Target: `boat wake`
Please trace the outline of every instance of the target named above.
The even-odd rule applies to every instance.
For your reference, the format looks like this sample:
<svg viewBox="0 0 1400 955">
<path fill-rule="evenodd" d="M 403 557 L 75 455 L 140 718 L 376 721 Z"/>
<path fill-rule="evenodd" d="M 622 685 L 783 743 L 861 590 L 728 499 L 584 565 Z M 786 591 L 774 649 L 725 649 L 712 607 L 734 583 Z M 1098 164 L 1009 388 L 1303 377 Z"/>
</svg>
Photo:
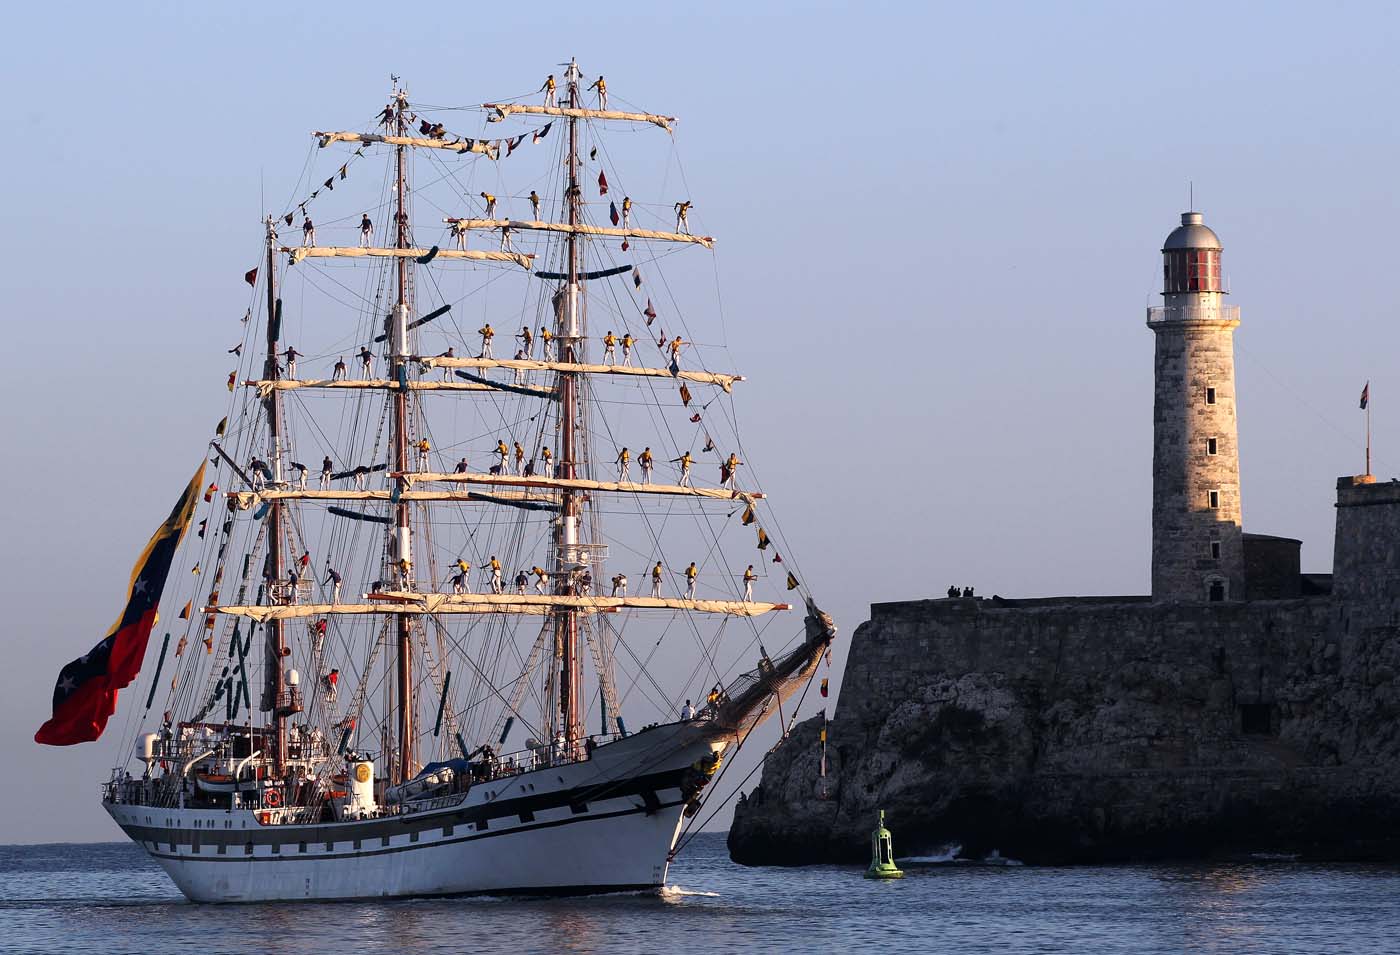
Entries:
<svg viewBox="0 0 1400 955">
<path fill-rule="evenodd" d="M 905 858 L 899 861 L 907 863 L 924 864 L 938 864 L 955 862 L 962 848 L 960 843 L 950 843 L 940 847 L 934 854 L 920 855 Z"/>
<path fill-rule="evenodd" d="M 692 890 L 688 890 L 676 885 L 671 885 L 667 886 L 662 886 L 659 892 L 665 898 L 700 897 L 716 898 L 720 897 L 720 893 L 710 891 Z"/>
</svg>

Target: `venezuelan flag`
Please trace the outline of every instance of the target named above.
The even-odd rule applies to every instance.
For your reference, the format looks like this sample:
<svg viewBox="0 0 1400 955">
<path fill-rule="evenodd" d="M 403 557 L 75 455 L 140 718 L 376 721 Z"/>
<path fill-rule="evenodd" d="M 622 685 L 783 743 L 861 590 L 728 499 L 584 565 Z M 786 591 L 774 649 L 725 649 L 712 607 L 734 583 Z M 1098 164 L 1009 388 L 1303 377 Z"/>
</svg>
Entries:
<svg viewBox="0 0 1400 955">
<path fill-rule="evenodd" d="M 53 715 L 35 734 L 35 742 L 50 745 L 69 745 L 99 739 L 116 707 L 117 693 L 135 679 L 144 658 L 149 636 L 157 621 L 159 602 L 176 550 L 189 525 L 199 496 L 205 467 L 203 462 L 170 514 L 147 544 L 133 571 L 124 610 L 106 636 L 92 650 L 61 668 L 53 695 Z"/>
</svg>

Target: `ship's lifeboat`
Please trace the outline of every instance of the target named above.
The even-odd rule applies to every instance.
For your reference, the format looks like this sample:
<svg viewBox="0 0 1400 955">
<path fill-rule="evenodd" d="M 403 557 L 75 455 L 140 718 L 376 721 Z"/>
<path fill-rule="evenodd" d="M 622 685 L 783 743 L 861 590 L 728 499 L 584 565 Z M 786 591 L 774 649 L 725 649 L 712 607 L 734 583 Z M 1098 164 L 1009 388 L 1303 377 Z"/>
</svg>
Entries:
<svg viewBox="0 0 1400 955">
<path fill-rule="evenodd" d="M 254 792 L 260 787 L 260 780 L 265 774 L 264 767 L 258 767 L 255 773 L 246 775 L 236 783 L 232 775 L 225 773 L 217 773 L 195 772 L 195 782 L 199 789 L 206 792 L 226 794 L 234 792 Z"/>
</svg>

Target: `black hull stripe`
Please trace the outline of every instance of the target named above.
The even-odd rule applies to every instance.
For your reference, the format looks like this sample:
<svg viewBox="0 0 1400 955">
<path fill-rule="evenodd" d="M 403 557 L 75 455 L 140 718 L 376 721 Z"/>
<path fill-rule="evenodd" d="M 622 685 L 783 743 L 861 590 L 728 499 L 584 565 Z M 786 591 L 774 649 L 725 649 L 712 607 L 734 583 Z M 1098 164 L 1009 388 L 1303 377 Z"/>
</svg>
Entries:
<svg viewBox="0 0 1400 955">
<path fill-rule="evenodd" d="M 638 814 L 647 812 L 646 806 L 604 813 L 589 814 L 563 819 L 530 824 L 522 824 L 508 829 L 492 830 L 461 836 L 453 836 L 429 842 L 410 843 L 405 845 L 327 853 L 281 853 L 261 856 L 242 854 L 233 855 L 183 854 L 146 850 L 152 858 L 186 862 L 208 862 L 239 863 L 248 862 L 271 863 L 286 861 L 318 861 L 333 862 L 356 858 L 384 855 L 413 850 L 436 848 L 501 836 L 507 836 L 574 824 Z M 680 800 L 660 803 L 661 810 L 683 805 Z M 295 845 L 298 840 L 294 840 L 280 845 Z M 306 840 L 321 842 L 326 840 Z"/>
</svg>

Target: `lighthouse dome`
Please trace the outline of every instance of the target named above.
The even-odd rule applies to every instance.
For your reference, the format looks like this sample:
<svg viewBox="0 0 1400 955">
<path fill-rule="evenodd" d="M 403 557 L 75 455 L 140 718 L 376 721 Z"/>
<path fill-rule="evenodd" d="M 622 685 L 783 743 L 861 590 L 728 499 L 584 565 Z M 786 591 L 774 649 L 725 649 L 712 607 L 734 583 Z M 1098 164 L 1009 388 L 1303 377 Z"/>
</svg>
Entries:
<svg viewBox="0 0 1400 955">
<path fill-rule="evenodd" d="M 1198 212 L 1186 212 L 1181 215 L 1181 224 L 1169 234 L 1163 246 L 1163 251 L 1182 249 L 1196 249 L 1221 250 L 1222 246 L 1216 233 L 1204 224 L 1202 214 Z"/>
</svg>

